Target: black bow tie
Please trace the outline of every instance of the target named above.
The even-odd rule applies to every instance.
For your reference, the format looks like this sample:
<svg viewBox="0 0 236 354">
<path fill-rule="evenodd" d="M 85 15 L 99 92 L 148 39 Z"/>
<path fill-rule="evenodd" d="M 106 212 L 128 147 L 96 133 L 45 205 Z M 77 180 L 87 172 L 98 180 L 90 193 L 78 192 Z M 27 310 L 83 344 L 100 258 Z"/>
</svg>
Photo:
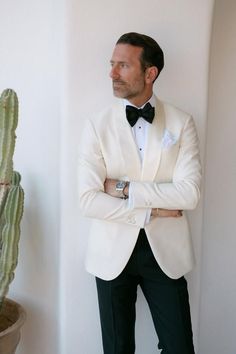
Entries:
<svg viewBox="0 0 236 354">
<path fill-rule="evenodd" d="M 155 108 L 151 106 L 152 105 L 148 102 L 142 109 L 139 109 L 135 107 L 128 105 L 126 107 L 126 116 L 128 121 L 132 128 L 135 124 L 136 124 L 137 120 L 141 117 L 151 124 L 153 120 L 155 113 Z"/>
</svg>

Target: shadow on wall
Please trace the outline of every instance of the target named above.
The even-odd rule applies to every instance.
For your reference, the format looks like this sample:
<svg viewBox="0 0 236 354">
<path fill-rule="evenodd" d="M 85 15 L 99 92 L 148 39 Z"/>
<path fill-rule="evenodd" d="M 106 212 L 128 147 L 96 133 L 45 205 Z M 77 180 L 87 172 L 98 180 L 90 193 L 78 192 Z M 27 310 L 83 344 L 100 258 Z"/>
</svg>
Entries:
<svg viewBox="0 0 236 354">
<path fill-rule="evenodd" d="M 235 118 L 236 76 L 235 64 L 236 60 L 236 4 L 235 0 L 222 1 L 216 0 L 215 5 L 211 49 L 209 87 L 209 103 L 206 160 L 205 189 L 205 202 L 203 232 L 203 247 L 202 292 L 200 323 L 200 354 L 235 354 L 236 303 L 235 301 L 236 293 L 235 272 L 236 264 L 235 251 L 236 247 L 235 228 L 236 167 L 235 140 L 236 122 Z"/>
</svg>

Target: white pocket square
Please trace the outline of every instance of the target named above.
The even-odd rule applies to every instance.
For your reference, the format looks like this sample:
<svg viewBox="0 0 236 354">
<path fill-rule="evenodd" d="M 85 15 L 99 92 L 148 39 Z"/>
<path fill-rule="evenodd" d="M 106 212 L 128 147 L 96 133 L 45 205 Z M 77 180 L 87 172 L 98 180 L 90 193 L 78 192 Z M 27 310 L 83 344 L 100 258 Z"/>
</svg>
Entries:
<svg viewBox="0 0 236 354">
<path fill-rule="evenodd" d="M 170 132 L 166 129 L 165 128 L 164 134 L 162 140 L 162 147 L 165 148 L 170 148 L 172 145 L 176 144 L 177 140 L 177 138 Z"/>
</svg>

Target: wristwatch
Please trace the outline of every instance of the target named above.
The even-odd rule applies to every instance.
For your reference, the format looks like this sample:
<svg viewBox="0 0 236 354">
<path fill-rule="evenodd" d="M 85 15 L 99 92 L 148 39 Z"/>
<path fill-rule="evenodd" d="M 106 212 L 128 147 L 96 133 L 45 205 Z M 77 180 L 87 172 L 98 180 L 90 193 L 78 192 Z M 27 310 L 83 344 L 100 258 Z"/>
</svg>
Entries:
<svg viewBox="0 0 236 354">
<path fill-rule="evenodd" d="M 127 199 L 128 197 L 129 196 L 124 194 L 124 189 L 127 188 L 125 187 L 129 185 L 129 182 L 125 181 L 118 181 L 116 184 L 116 191 L 120 193 L 120 198 Z"/>
</svg>

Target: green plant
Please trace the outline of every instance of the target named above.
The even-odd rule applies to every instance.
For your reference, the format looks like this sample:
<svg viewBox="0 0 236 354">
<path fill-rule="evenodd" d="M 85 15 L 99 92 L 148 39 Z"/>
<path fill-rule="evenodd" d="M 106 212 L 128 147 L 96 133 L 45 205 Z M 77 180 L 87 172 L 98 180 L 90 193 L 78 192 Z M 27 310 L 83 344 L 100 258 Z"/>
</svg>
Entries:
<svg viewBox="0 0 236 354">
<path fill-rule="evenodd" d="M 20 235 L 20 222 L 22 217 L 23 211 L 24 193 L 20 183 L 21 178 L 18 172 L 13 171 L 13 157 L 15 145 L 15 132 L 18 121 L 18 101 L 16 93 L 12 89 L 4 90 L 0 98 L 0 307 L 9 289 L 9 285 L 14 277 L 14 271 L 16 267 L 18 258 L 18 246 Z"/>
</svg>

